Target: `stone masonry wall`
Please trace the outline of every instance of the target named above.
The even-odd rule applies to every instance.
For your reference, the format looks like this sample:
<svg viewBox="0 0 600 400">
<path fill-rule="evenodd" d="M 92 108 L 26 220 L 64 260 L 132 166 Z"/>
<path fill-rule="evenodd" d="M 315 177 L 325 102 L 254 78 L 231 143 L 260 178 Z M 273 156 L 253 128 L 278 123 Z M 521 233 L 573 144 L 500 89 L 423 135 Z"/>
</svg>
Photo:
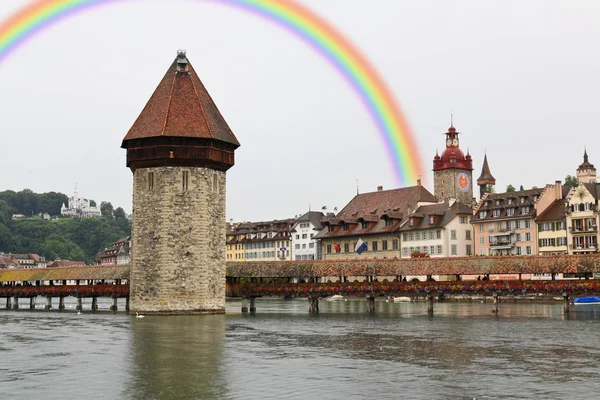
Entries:
<svg viewBox="0 0 600 400">
<path fill-rule="evenodd" d="M 434 195 L 441 200 L 447 200 L 450 198 L 455 198 L 462 203 L 468 205 L 472 205 L 473 201 L 473 188 L 472 171 L 463 169 L 448 169 L 444 170 L 434 171 Z M 469 186 L 468 190 L 462 190 L 458 184 L 458 175 L 461 173 L 465 173 L 469 178 Z"/>
<path fill-rule="evenodd" d="M 180 313 L 225 313 L 225 201 L 226 173 L 206 168 L 184 167 L 158 167 L 138 169 L 134 172 L 131 282 L 130 303 L 131 312 L 175 314 Z M 184 188 L 184 172 L 188 175 L 188 186 Z"/>
</svg>

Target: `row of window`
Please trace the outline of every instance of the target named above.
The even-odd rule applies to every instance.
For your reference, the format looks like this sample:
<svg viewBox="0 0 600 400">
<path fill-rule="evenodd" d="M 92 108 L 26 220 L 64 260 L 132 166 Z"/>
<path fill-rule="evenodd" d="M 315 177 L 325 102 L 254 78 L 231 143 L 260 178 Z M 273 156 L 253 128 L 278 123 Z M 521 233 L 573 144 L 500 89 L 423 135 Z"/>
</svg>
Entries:
<svg viewBox="0 0 600 400">
<path fill-rule="evenodd" d="M 523 204 L 528 201 L 528 196 L 524 196 L 519 198 L 519 204 Z M 503 199 L 496 199 L 494 203 L 497 206 L 501 205 Z M 506 199 L 508 205 L 515 204 L 515 203 L 512 198 L 507 198 L 509 199 Z M 487 200 L 484 204 L 485 207 L 489 207 L 491 204 L 491 200 Z M 539 196 L 535 195 L 532 197 L 532 201 L 534 204 L 537 200 Z"/>
<path fill-rule="evenodd" d="M 275 258 L 276 256 L 279 258 L 289 257 L 289 250 L 284 251 L 278 251 L 276 252 L 272 251 L 256 252 L 246 253 L 246 259 L 270 258 Z"/>
<path fill-rule="evenodd" d="M 511 239 L 505 239 L 494 236 L 488 236 L 488 243 L 491 245 L 503 245 L 511 243 Z M 523 236 L 522 234 L 518 233 L 514 236 L 516 236 L 515 241 L 518 242 L 528 242 L 532 241 L 532 237 L 531 233 L 527 232 L 524 236 L 525 240 L 522 240 Z M 480 236 L 480 243 L 481 245 L 485 244 L 485 238 L 484 236 Z"/>
<path fill-rule="evenodd" d="M 521 255 L 525 254 L 528 255 L 532 255 L 532 247 L 530 246 L 526 246 L 524 247 L 516 247 L 515 249 L 515 253 L 514 253 L 509 250 L 498 250 L 488 249 L 488 255 L 492 256 L 497 255 L 511 255 L 509 254 Z M 480 248 L 480 255 L 485 257 L 486 253 L 486 252 L 484 248 Z M 522 250 L 525 249 L 524 251 Z"/>
<path fill-rule="evenodd" d="M 306 260 L 312 260 L 316 259 L 314 258 L 315 256 L 311 254 L 307 255 L 296 255 L 295 258 L 297 261 Z"/>
<path fill-rule="evenodd" d="M 308 235 L 306 234 L 302 234 L 302 239 L 308 239 Z M 300 235 L 298 234 L 296 234 L 296 240 L 300 240 Z M 314 235 L 314 234 L 311 233 L 310 235 L 310 239 L 313 239 Z"/>
<path fill-rule="evenodd" d="M 487 229 L 488 232 L 494 232 L 495 229 L 500 232 L 505 231 L 510 231 L 514 229 L 531 228 L 531 222 L 530 218 L 525 220 L 520 220 L 506 221 L 494 223 L 487 223 L 489 224 L 483 223 L 479 224 L 479 232 L 483 232 Z"/>
<path fill-rule="evenodd" d="M 521 215 L 525 215 L 529 214 L 530 210 L 530 206 L 522 206 L 519 213 Z M 502 214 L 503 209 L 493 209 L 491 215 L 495 218 L 501 216 Z M 516 208 L 507 208 L 506 211 L 506 216 L 513 216 L 515 213 Z M 485 218 L 489 215 L 487 210 L 483 210 L 479 212 L 479 218 Z"/>
<path fill-rule="evenodd" d="M 428 231 L 422 231 L 424 232 L 419 231 L 413 232 L 403 233 L 403 241 L 424 240 L 428 240 L 441 239 L 441 230 L 430 230 Z M 457 240 L 457 230 L 450 230 L 450 240 Z M 465 240 L 471 240 L 471 229 L 465 231 Z"/>
<path fill-rule="evenodd" d="M 379 251 L 379 243 L 381 243 L 381 250 L 385 251 L 389 250 L 389 245 L 388 240 L 381 240 L 381 242 L 377 241 L 371 241 L 371 249 L 370 251 L 367 242 L 364 244 L 367 245 L 366 252 L 371 251 Z M 337 245 L 326 245 L 325 249 L 327 254 L 331 254 L 334 250 L 337 254 L 342 252 L 342 246 L 335 244 Z M 354 252 L 356 245 L 355 241 L 350 248 L 350 243 L 344 243 L 343 247 L 344 253 Z M 392 239 L 392 250 L 399 250 L 399 239 Z"/>
<path fill-rule="evenodd" d="M 558 222 L 547 222 L 538 224 L 538 231 L 540 232 L 565 230 L 566 228 L 566 222 L 564 221 L 560 221 Z"/>
<path fill-rule="evenodd" d="M 302 249 L 306 249 L 307 247 L 306 243 L 301 244 L 297 243 L 295 245 L 295 249 L 298 250 Z M 308 249 L 313 249 L 315 247 L 314 243 L 309 243 Z"/>
<path fill-rule="evenodd" d="M 438 245 L 436 246 L 429 246 L 403 247 L 402 252 L 403 257 L 407 257 L 415 253 L 431 255 L 443 255 L 443 245 Z M 458 248 L 456 244 L 452 244 L 450 248 L 451 248 L 450 255 L 458 255 Z M 465 247 L 465 255 L 472 255 L 472 246 L 468 243 Z"/>
<path fill-rule="evenodd" d="M 540 248 L 543 247 L 567 246 L 567 238 L 565 237 L 558 237 L 560 238 L 555 238 L 539 239 L 538 242 Z"/>
</svg>

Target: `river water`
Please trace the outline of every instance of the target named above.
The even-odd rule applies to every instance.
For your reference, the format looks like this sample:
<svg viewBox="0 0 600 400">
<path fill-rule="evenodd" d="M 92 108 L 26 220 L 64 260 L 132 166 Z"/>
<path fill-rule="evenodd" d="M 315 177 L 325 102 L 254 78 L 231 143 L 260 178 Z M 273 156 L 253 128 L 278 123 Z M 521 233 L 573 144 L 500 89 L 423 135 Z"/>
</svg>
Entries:
<svg viewBox="0 0 600 400">
<path fill-rule="evenodd" d="M 47 312 L 41 309 L 0 310 L 0 399 L 366 399 L 489 399 L 504 398 L 527 399 L 590 399 L 600 397 L 600 306 L 571 306 L 571 313 L 565 318 L 560 304 L 529 304 L 500 303 L 500 316 L 491 314 L 491 303 L 435 303 L 435 316 L 427 316 L 427 303 L 395 303 L 377 302 L 377 314 L 371 315 L 364 313 L 365 301 L 320 302 L 320 315 L 308 315 L 306 300 L 259 300 L 256 315 L 240 314 L 241 301 L 227 301 L 227 315 L 213 316 L 132 317 L 122 312 L 74 312 L 74 302 L 67 302 L 67 310 Z M 100 307 L 108 310 L 109 302 L 100 301 Z"/>
</svg>

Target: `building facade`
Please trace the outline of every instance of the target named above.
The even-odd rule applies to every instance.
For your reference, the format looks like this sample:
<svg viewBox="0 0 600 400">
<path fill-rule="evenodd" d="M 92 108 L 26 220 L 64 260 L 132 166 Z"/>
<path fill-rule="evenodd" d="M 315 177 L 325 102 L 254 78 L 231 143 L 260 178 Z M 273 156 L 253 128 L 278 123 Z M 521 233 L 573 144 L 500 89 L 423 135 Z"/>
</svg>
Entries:
<svg viewBox="0 0 600 400">
<path fill-rule="evenodd" d="M 473 255 L 473 229 L 470 223 L 472 215 L 472 208 L 451 199 L 450 203 L 441 203 L 421 206 L 408 216 L 408 221 L 400 229 L 402 236 L 401 244 L 402 250 L 401 256 L 405 258 L 416 257 L 452 257 Z"/>
<path fill-rule="evenodd" d="M 291 235 L 292 259 L 297 261 L 304 260 L 316 260 L 321 259 L 321 253 L 319 244 L 319 240 L 314 237 L 323 229 L 323 223 L 325 216 L 322 212 L 310 211 L 298 218 L 292 228 Z"/>
<path fill-rule="evenodd" d="M 569 249 L 569 254 L 584 254 L 593 253 L 598 251 L 598 197 L 600 190 L 598 183 L 586 183 L 580 182 L 578 186 L 571 189 L 567 197 L 566 215 L 567 241 Z"/>
<path fill-rule="evenodd" d="M 293 219 L 278 220 L 255 222 L 247 222 L 239 223 L 232 227 L 227 234 L 227 240 L 226 244 L 228 261 L 284 261 L 292 259 L 291 240 L 291 236 L 290 232 L 295 222 L 294 218 Z"/>
<path fill-rule="evenodd" d="M 120 239 L 112 244 L 110 247 L 98 253 L 96 257 L 99 265 L 120 265 L 129 264 L 131 261 L 131 241 L 130 237 L 126 237 Z"/>
<path fill-rule="evenodd" d="M 535 219 L 537 211 L 535 205 L 545 189 L 534 189 L 497 194 L 493 193 L 485 193 L 475 209 L 472 221 L 475 239 L 475 255 L 537 255 L 537 243 Z"/>
</svg>

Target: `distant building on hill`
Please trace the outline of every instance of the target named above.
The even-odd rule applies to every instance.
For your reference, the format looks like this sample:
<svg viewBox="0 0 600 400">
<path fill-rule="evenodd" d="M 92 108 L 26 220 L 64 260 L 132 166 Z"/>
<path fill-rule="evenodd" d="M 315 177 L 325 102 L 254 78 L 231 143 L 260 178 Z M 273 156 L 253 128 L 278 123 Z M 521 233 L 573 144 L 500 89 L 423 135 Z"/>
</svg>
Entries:
<svg viewBox="0 0 600 400">
<path fill-rule="evenodd" d="M 78 197 L 77 187 L 75 187 L 74 195 L 68 199 L 68 207 L 63 203 L 61 207 L 61 216 L 73 218 L 82 218 L 101 217 L 101 212 L 98 206 L 90 206 L 90 200 L 88 199 Z"/>
</svg>

